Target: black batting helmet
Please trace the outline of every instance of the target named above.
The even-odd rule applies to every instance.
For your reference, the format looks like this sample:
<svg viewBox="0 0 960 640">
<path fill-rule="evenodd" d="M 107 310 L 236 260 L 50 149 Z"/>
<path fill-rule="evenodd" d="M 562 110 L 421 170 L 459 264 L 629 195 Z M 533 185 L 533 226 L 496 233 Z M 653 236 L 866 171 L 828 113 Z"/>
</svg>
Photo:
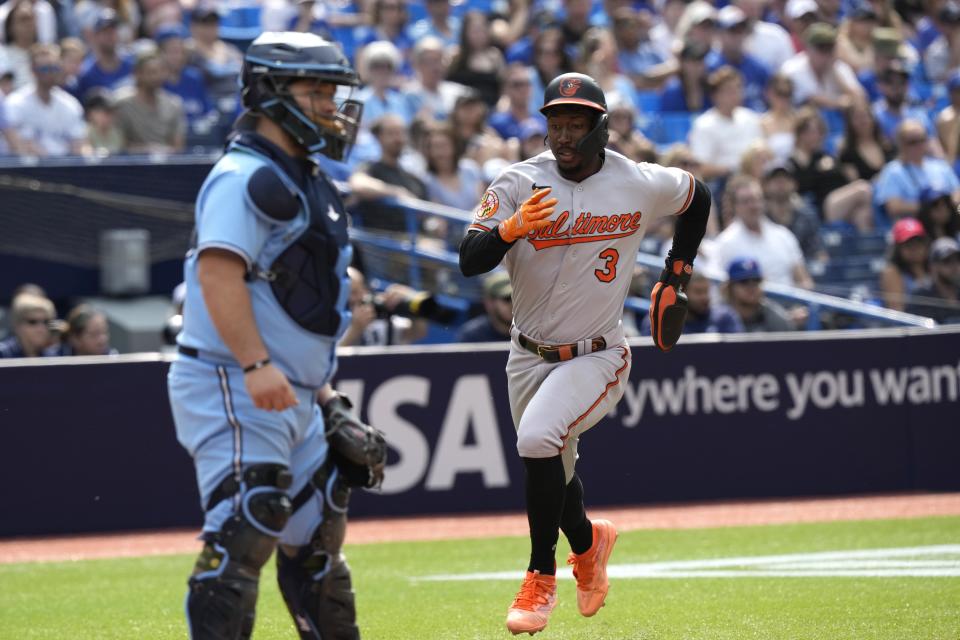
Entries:
<svg viewBox="0 0 960 640">
<path fill-rule="evenodd" d="M 269 118 L 282 128 L 310 153 L 321 153 L 339 161 L 355 140 L 362 112 L 362 103 L 351 99 L 353 89 L 359 85 L 359 77 L 337 45 L 311 33 L 287 32 L 265 32 L 255 39 L 246 51 L 242 73 L 242 100 L 245 108 Z M 318 124 L 305 115 L 289 91 L 289 84 L 299 79 L 313 79 L 338 85 L 335 100 L 338 110 L 332 117 Z"/>
<path fill-rule="evenodd" d="M 560 106 L 577 106 L 586 108 L 592 111 L 596 117 L 592 130 L 577 143 L 577 151 L 585 156 L 592 156 L 596 154 L 603 156 L 605 147 L 609 139 L 607 107 L 605 96 L 597 82 L 590 76 L 578 73 L 567 73 L 554 78 L 544 90 L 544 103 L 540 110 L 545 116 L 549 116 L 549 109 Z"/>
<path fill-rule="evenodd" d="M 540 110 L 544 115 L 550 107 L 561 105 L 572 105 L 588 107 L 603 113 L 608 112 L 604 92 L 592 77 L 579 73 L 567 73 L 554 78 L 546 88 L 544 94 L 544 103 Z"/>
</svg>

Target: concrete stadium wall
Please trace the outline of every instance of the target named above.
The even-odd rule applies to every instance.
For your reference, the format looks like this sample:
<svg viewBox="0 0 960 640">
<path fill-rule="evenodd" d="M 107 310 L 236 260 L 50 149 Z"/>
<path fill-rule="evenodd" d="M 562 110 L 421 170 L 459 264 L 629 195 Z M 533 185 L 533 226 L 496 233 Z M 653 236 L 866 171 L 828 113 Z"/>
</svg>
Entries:
<svg viewBox="0 0 960 640">
<path fill-rule="evenodd" d="M 628 388 L 616 411 L 581 438 L 579 466 L 591 506 L 719 499 L 960 490 L 960 329 L 932 331 L 893 329 L 786 336 L 687 336 L 670 354 L 662 354 L 642 339 L 633 344 L 633 364 Z M 0 362 L 0 478 L 5 516 L 0 519 L 0 536 L 128 530 L 200 525 L 201 518 L 191 462 L 175 439 L 165 388 L 166 359 L 159 355 Z M 515 510 L 523 507 L 522 470 L 515 452 L 504 374 L 506 347 L 497 344 L 345 350 L 335 386 L 353 397 L 364 418 L 386 431 L 391 447 L 387 479 L 381 493 L 355 492 L 351 513 L 368 516 Z"/>
</svg>

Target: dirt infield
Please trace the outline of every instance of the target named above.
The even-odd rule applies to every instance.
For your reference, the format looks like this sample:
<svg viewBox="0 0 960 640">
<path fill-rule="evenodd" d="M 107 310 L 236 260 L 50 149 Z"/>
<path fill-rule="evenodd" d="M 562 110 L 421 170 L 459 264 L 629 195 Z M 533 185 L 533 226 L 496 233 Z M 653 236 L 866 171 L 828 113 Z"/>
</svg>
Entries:
<svg viewBox="0 0 960 640">
<path fill-rule="evenodd" d="M 772 500 L 590 509 L 589 516 L 611 518 L 621 531 L 660 528 L 689 528 L 918 517 L 951 515 L 960 517 L 960 493 L 948 494 L 922 494 L 800 499 L 786 501 Z M 0 540 L 0 563 L 56 561 L 185 553 L 197 551 L 196 529 L 144 533 L 140 532 L 99 535 Z M 525 514 L 507 514 L 353 520 L 348 529 L 347 544 L 362 544 L 389 541 L 403 541 L 519 535 L 528 532 Z"/>
</svg>

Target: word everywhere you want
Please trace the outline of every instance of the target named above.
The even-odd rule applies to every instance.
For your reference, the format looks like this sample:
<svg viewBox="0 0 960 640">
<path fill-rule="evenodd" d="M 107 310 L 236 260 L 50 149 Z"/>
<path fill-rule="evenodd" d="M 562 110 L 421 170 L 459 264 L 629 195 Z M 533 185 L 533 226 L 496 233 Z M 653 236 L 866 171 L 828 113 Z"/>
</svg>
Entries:
<svg viewBox="0 0 960 640">
<path fill-rule="evenodd" d="M 699 375 L 693 366 L 686 367 L 682 377 L 674 379 L 646 378 L 628 382 L 618 413 L 624 426 L 635 427 L 649 410 L 659 416 L 718 412 L 724 414 L 752 411 L 772 412 L 784 409 L 787 419 L 798 420 L 812 408 L 823 410 L 861 407 L 873 402 L 880 406 L 956 402 L 960 396 L 960 363 L 942 365 L 876 369 L 828 370 L 800 373 L 786 373 L 781 379 L 772 373 L 708 376 Z"/>
</svg>

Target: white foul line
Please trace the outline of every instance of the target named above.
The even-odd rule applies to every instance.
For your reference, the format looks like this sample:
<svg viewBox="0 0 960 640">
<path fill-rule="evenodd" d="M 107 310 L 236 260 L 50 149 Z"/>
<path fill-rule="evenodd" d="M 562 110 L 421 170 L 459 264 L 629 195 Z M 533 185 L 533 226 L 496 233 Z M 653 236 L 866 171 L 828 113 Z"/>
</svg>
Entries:
<svg viewBox="0 0 960 640">
<path fill-rule="evenodd" d="M 799 577 L 960 577 L 960 545 L 935 545 L 918 547 L 839 551 L 777 555 L 721 558 L 612 565 L 608 566 L 608 574 L 613 578 L 641 579 Z M 414 577 L 412 581 L 442 581 L 521 580 L 524 574 L 521 570 L 462 574 L 442 574 Z M 572 575 L 570 569 L 562 569 L 556 574 L 559 579 L 571 579 Z"/>
</svg>

